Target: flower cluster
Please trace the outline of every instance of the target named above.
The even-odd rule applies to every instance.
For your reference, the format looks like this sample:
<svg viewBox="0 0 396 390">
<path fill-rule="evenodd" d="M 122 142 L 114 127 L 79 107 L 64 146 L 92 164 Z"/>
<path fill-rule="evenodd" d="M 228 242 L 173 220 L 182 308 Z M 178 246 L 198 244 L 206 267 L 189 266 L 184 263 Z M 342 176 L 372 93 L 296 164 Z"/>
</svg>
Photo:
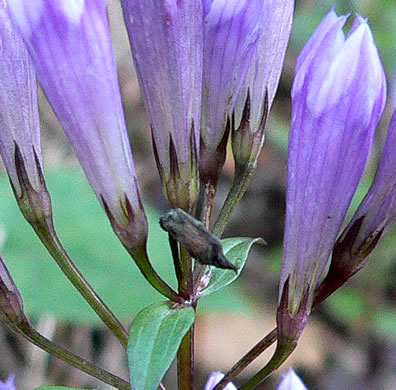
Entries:
<svg viewBox="0 0 396 390">
<path fill-rule="evenodd" d="M 342 32 L 348 16 L 338 16 L 332 9 L 320 24 L 297 59 L 292 95 L 292 116 L 289 140 L 285 234 L 277 316 L 278 338 L 277 361 L 271 367 L 278 367 L 294 348 L 313 308 L 364 266 L 371 252 L 396 220 L 396 111 L 391 121 L 381 160 L 372 186 L 343 232 L 341 228 L 368 159 L 375 131 L 385 107 L 386 81 L 380 57 L 367 21 L 358 14 L 347 36 Z M 251 177 L 264 142 L 264 128 L 277 88 L 290 32 L 294 0 L 121 0 L 133 57 L 151 128 L 154 153 L 165 196 L 170 206 L 191 214 L 198 201 L 201 187 L 215 189 L 225 160 L 227 141 L 231 139 L 236 177 Z M 36 75 L 79 160 L 82 167 L 117 236 L 136 261 L 144 275 L 156 289 L 175 302 L 193 302 L 191 284 L 202 276 L 202 268 L 194 276 L 190 265 L 180 266 L 178 248 L 172 247 L 180 292 L 174 292 L 152 269 L 146 250 L 148 228 L 125 122 L 107 15 L 107 0 L 0 0 L 0 152 L 21 210 L 32 226 L 43 220 L 52 226 L 51 200 L 45 184 L 41 154 Z M 0 258 L 0 320 L 14 324 L 25 321 L 21 298 L 4 264 Z M 306 389 L 291 370 L 279 386 L 279 390 Z M 235 192 L 229 191 L 239 200 L 246 182 L 236 180 Z M 215 372 L 204 389 L 211 390 L 223 376 Z M 0 389 L 14 389 L 13 378 L 9 378 Z M 279 345 L 287 345 L 286 352 L 278 356 Z M 177 228 L 188 234 L 181 222 Z M 331 256 L 329 272 L 323 276 Z M 226 389 L 236 389 L 232 383 Z"/>
<path fill-rule="evenodd" d="M 275 2 L 222 0 L 190 1 L 173 0 L 159 3 L 153 0 L 123 0 L 122 5 L 138 76 L 151 125 L 154 151 L 165 195 L 171 207 L 191 211 L 196 203 L 199 191 L 199 181 L 216 183 L 225 158 L 225 147 L 231 127 L 238 129 L 234 138 L 234 154 L 237 162 L 255 160 L 262 146 L 264 125 L 262 118 L 268 110 L 276 90 L 290 32 L 294 1 L 284 0 Z M 27 2 L 2 0 L 3 17 L 10 16 L 25 44 L 42 87 L 69 139 L 89 181 L 106 212 L 117 235 L 132 254 L 145 247 L 147 238 L 147 223 L 140 197 L 135 168 L 127 135 L 107 17 L 107 0 L 66 1 L 34 0 Z M 26 57 L 22 88 L 33 103 L 29 103 L 24 96 L 5 104 L 1 114 L 15 105 L 32 107 L 32 114 L 24 113 L 24 119 L 33 122 L 19 127 L 24 135 L 29 127 L 32 133 L 30 144 L 15 138 L 15 123 L 5 125 L 6 151 L 0 150 L 7 164 L 11 176 L 16 178 L 14 148 L 21 149 L 22 159 L 28 170 L 29 179 L 38 185 L 37 166 L 32 163 L 34 149 L 37 162 L 41 164 L 35 95 L 36 91 L 33 68 Z M 252 122 L 252 126 L 246 126 L 246 119 Z"/>
<path fill-rule="evenodd" d="M 281 273 L 278 318 L 278 333 L 281 340 L 297 340 L 306 323 L 314 302 L 318 302 L 318 288 L 329 258 L 335 245 L 332 264 L 335 275 L 331 272 L 328 276 L 332 281 L 327 287 L 321 286 L 321 296 L 328 295 L 341 284 L 336 279 L 342 278 L 341 285 L 354 273 L 395 218 L 392 210 L 395 167 L 390 148 L 395 147 L 392 124 L 375 183 L 350 224 L 335 246 L 336 240 L 361 177 L 371 148 L 374 132 L 384 110 L 386 95 L 386 83 L 382 64 L 371 32 L 366 20 L 357 15 L 347 37 L 342 30 L 348 16 L 338 16 L 332 9 L 318 27 L 298 57 L 292 95 L 293 110 L 289 142 L 287 181 L 287 203 L 283 259 Z"/>
</svg>

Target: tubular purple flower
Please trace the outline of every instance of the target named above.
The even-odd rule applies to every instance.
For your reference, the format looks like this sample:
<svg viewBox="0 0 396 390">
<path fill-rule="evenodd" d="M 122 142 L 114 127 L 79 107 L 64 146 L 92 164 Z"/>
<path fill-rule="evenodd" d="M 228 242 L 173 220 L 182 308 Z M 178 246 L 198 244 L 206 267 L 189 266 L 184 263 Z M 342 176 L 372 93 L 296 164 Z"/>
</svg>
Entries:
<svg viewBox="0 0 396 390">
<path fill-rule="evenodd" d="M 109 216 L 114 229 L 127 248 L 140 248 L 145 245 L 147 234 L 147 224 L 139 193 L 134 164 L 127 135 L 110 36 L 107 15 L 107 0 L 32 0 L 27 2 L 22 0 L 13 0 L 8 3 L 13 19 L 26 43 L 44 91 L 48 98 L 72 145 L 90 183 Z"/>
<path fill-rule="evenodd" d="M 247 164 L 255 166 L 264 142 L 264 129 L 268 112 L 272 104 L 278 85 L 291 29 L 294 6 L 294 0 L 271 0 L 265 2 L 265 14 L 261 34 L 246 78 L 238 97 L 234 112 L 234 120 L 232 126 L 232 140 L 234 160 L 237 165 L 243 165 Z"/>
<path fill-rule="evenodd" d="M 2 157 L 13 187 L 17 197 L 21 197 L 23 192 L 19 178 L 17 166 L 15 159 L 17 147 L 24 164 L 29 181 L 34 190 L 39 191 L 41 186 L 39 172 L 42 166 L 37 91 L 37 85 L 35 73 L 25 46 L 11 22 L 5 0 L 0 0 L 0 51 L 1 55 L 0 68 L 0 153 Z"/>
<path fill-rule="evenodd" d="M 26 321 L 23 311 L 23 304 L 21 296 L 1 257 L 0 258 L 0 320 L 4 321 L 7 325 L 12 326 L 19 324 Z"/>
<path fill-rule="evenodd" d="M 396 110 L 392 117 L 382 155 L 375 178 L 368 192 L 349 223 L 337 241 L 333 251 L 331 264 L 327 275 L 320 287 L 318 297 L 320 301 L 333 292 L 357 272 L 365 266 L 370 255 L 373 250 L 387 233 L 396 220 L 396 156 L 394 152 L 396 145 Z"/>
<path fill-rule="evenodd" d="M 199 137 L 201 109 L 203 25 L 202 1 L 172 0 L 168 1 L 146 0 L 123 0 L 124 17 L 128 31 L 134 60 L 148 113 L 152 131 L 154 151 L 163 186 L 164 193 L 171 207 L 191 210 L 197 200 L 198 192 L 198 174 L 197 160 L 199 149 Z"/>
<path fill-rule="evenodd" d="M 294 7 L 294 0 L 271 0 L 266 2 L 263 26 L 257 45 L 257 49 L 254 55 L 246 78 L 238 97 L 237 103 L 235 107 L 235 124 L 237 129 L 239 126 L 248 95 L 250 98 L 250 113 L 249 118 L 252 131 L 257 131 L 262 121 L 265 97 L 268 93 L 268 105 L 271 107 L 278 85 L 289 40 Z"/>
<path fill-rule="evenodd" d="M 216 182 L 220 171 L 224 163 L 225 155 L 225 146 L 229 130 L 229 121 L 239 92 L 242 86 L 257 46 L 261 31 L 266 8 L 262 0 L 204 0 L 204 51 L 203 74 L 202 109 L 201 136 L 201 152 L 200 171 L 204 181 Z"/>
<path fill-rule="evenodd" d="M 301 53 L 297 61 L 295 79 L 292 91 L 293 110 L 289 142 L 288 169 L 287 175 L 286 222 L 280 284 L 280 305 L 278 311 L 278 325 L 281 337 L 287 338 L 290 329 L 294 339 L 298 337 L 310 313 L 314 291 L 321 277 L 350 203 L 364 169 L 371 146 L 374 132 L 384 109 L 386 90 L 385 78 L 380 58 L 367 22 L 358 15 L 346 39 L 342 30 L 348 16 L 338 17 L 332 9 L 321 23 Z M 293 324 L 294 318 L 300 322 Z"/>
<path fill-rule="evenodd" d="M 277 390 L 307 390 L 306 386 L 305 386 L 301 380 L 292 369 L 289 369 L 285 375 L 283 377 L 281 382 L 277 388 Z"/>
</svg>

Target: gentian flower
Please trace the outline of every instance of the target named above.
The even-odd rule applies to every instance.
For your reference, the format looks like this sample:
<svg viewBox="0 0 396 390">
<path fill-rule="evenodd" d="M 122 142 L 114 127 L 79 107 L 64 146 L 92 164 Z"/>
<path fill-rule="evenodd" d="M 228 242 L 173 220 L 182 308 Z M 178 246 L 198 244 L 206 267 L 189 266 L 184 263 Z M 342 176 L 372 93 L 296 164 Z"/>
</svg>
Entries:
<svg viewBox="0 0 396 390">
<path fill-rule="evenodd" d="M 203 24 L 202 1 L 182 1 L 174 0 L 163 2 L 152 0 L 122 0 L 124 16 L 129 35 L 134 60 L 140 84 L 142 89 L 151 127 L 155 155 L 162 182 L 164 193 L 171 207 L 192 210 L 198 196 L 198 170 L 197 161 L 199 149 L 199 139 L 201 108 Z"/>
<path fill-rule="evenodd" d="M 384 72 L 372 34 L 366 20 L 357 15 L 347 38 L 342 31 L 347 16 L 338 17 L 332 9 L 321 23 L 298 57 L 292 95 L 293 107 L 289 144 L 287 182 L 286 217 L 283 258 L 280 281 L 280 302 L 278 310 L 279 340 L 297 340 L 306 323 L 311 309 L 314 293 L 325 267 L 348 208 L 364 169 L 372 142 L 374 132 L 384 109 L 386 90 Z"/>
<path fill-rule="evenodd" d="M 396 156 L 394 152 L 396 147 L 396 109 L 392 117 L 382 155 L 374 180 L 368 192 L 342 234 L 338 239 L 334 248 L 329 272 L 320 287 L 316 298 L 320 301 L 332 293 L 358 271 L 364 267 L 372 251 L 390 229 L 396 220 Z"/>
<path fill-rule="evenodd" d="M 6 380 L 4 382 L 0 381 L 0 390 L 16 390 L 15 386 L 14 381 L 15 376 L 13 375 Z"/>
<path fill-rule="evenodd" d="M 204 390 L 213 390 L 213 389 L 221 380 L 224 376 L 225 375 L 220 372 L 213 372 L 210 376 L 205 386 Z M 236 386 L 231 383 L 230 383 L 223 389 L 226 390 L 237 390 Z"/>
<path fill-rule="evenodd" d="M 216 184 L 225 159 L 225 147 L 229 131 L 230 119 L 239 92 L 242 86 L 257 46 L 263 25 L 264 16 L 266 8 L 265 3 L 261 0 L 204 0 L 204 44 L 202 105 L 200 173 L 204 182 Z"/>
<path fill-rule="evenodd" d="M 26 321 L 23 311 L 23 304 L 22 299 L 18 290 L 12 278 L 1 257 L 0 258 L 0 320 L 4 321 L 8 325 L 12 326 L 20 323 Z M 1 383 L 0 388 L 1 390 Z"/>
<path fill-rule="evenodd" d="M 46 0 L 14 0 L 8 2 L 11 15 L 27 46 L 44 91 L 68 137 L 91 185 L 109 217 L 115 231 L 130 253 L 145 247 L 147 235 L 147 222 L 140 198 L 136 175 L 126 129 L 108 23 L 106 0 L 62 0 L 58 1 Z"/>
<path fill-rule="evenodd" d="M 292 369 L 289 369 L 288 371 L 283 377 L 281 382 L 277 388 L 277 390 L 307 390 L 306 386 L 305 386 L 301 380 Z"/>
<path fill-rule="evenodd" d="M 4 0 L 0 0 L 0 48 L 1 52 L 0 71 L 0 153 L 4 162 L 11 184 L 19 205 L 26 218 L 31 222 L 38 218 L 39 214 L 47 216 L 51 213 L 50 201 L 42 175 L 42 163 L 36 76 L 24 43 L 11 23 L 8 6 Z"/>
<path fill-rule="evenodd" d="M 269 111 L 277 89 L 292 25 L 292 19 L 294 7 L 294 0 L 280 0 L 266 2 L 263 26 L 256 50 L 247 75 L 235 106 L 232 124 L 232 145 L 236 169 L 242 169 L 246 166 L 255 167 L 264 142 L 264 129 L 267 117 Z"/>
</svg>

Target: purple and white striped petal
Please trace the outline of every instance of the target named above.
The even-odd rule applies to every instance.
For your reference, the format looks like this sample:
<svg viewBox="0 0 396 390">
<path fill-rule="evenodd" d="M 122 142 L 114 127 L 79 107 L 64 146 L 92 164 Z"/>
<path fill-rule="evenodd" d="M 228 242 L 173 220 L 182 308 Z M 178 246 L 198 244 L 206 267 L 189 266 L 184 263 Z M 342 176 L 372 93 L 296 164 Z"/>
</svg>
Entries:
<svg viewBox="0 0 396 390">
<path fill-rule="evenodd" d="M 124 16 L 129 34 L 132 51 L 152 130 L 154 150 L 165 194 L 172 208 L 191 209 L 197 200 L 198 188 L 197 158 L 199 150 L 199 134 L 200 130 L 203 47 L 203 18 L 202 1 L 198 0 L 183 1 L 175 0 L 166 1 L 148 0 L 122 0 Z"/>
<path fill-rule="evenodd" d="M 362 17 L 357 16 L 353 27 L 346 39 L 342 30 L 346 20 L 345 16 L 337 17 L 332 9 L 307 44 L 297 62 L 295 79 L 292 92 L 293 106 L 289 145 L 287 184 L 287 203 L 283 258 L 280 285 L 280 300 L 286 281 L 288 281 L 288 305 L 290 317 L 294 317 L 299 310 L 309 310 L 313 297 L 313 292 L 323 272 L 353 195 L 363 172 L 371 146 L 374 132 L 384 109 L 386 91 L 385 78 L 380 58 L 367 22 Z M 300 306 L 308 293 L 307 308 Z"/>
<path fill-rule="evenodd" d="M 270 0 L 265 2 L 265 8 L 263 26 L 254 56 L 244 83 L 237 100 L 234 111 L 232 127 L 232 138 L 233 154 L 236 165 L 243 165 L 256 166 L 258 156 L 264 144 L 264 129 L 267 117 L 277 89 L 291 29 L 294 6 L 294 0 Z"/>
<path fill-rule="evenodd" d="M 15 192 L 19 198 L 22 194 L 22 189 L 19 181 L 15 159 L 16 155 L 16 147 L 18 148 L 24 164 L 30 184 L 37 193 L 40 189 L 40 179 L 39 170 L 42 164 L 41 157 L 40 132 L 37 95 L 37 85 L 35 72 L 24 43 L 11 23 L 8 7 L 5 0 L 0 0 L 0 51 L 1 55 L 0 66 L 0 152 Z"/>
<path fill-rule="evenodd" d="M 226 129 L 227 123 L 232 113 L 235 103 L 248 71 L 263 27 L 264 14 L 266 9 L 265 4 L 262 0 L 204 0 L 204 48 L 202 105 L 201 142 L 203 157 L 201 163 L 210 165 L 201 167 L 201 172 L 204 176 L 208 172 L 219 168 L 209 166 L 213 164 L 222 165 L 221 161 L 217 162 L 213 161 L 219 146 L 222 142 Z"/>
<path fill-rule="evenodd" d="M 70 141 L 94 191 L 110 216 L 114 228 L 124 230 L 123 241 L 126 246 L 141 246 L 146 241 L 147 227 L 145 215 L 141 204 L 133 159 L 127 135 L 114 57 L 112 49 L 107 14 L 107 0 L 11 0 L 9 6 L 13 20 L 18 27 L 26 43 L 44 91 L 65 131 Z"/>
<path fill-rule="evenodd" d="M 239 94 L 237 103 L 235 107 L 235 127 L 238 128 L 245 105 L 248 93 L 250 97 L 250 114 L 249 118 L 252 131 L 258 131 L 261 122 L 266 94 L 268 93 L 268 104 L 270 109 L 272 104 L 278 85 L 289 40 L 292 23 L 294 4 L 294 0 L 270 0 L 265 2 L 265 8 L 263 26 L 257 45 L 257 49 L 254 55 L 246 78 L 242 88 Z"/>
</svg>

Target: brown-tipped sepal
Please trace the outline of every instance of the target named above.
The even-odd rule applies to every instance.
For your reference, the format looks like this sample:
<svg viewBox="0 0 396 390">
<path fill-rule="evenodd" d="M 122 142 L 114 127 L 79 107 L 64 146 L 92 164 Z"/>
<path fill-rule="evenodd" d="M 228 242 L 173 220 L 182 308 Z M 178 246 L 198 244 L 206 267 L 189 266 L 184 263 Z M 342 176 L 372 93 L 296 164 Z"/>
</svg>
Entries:
<svg viewBox="0 0 396 390">
<path fill-rule="evenodd" d="M 308 321 L 310 313 L 309 296 L 308 291 L 304 296 L 297 310 L 292 313 L 290 308 L 289 299 L 289 279 L 287 279 L 284 285 L 280 301 L 278 307 L 277 314 L 278 336 L 278 342 L 281 343 L 297 345 L 298 340 Z"/>
<path fill-rule="evenodd" d="M 45 181 L 39 159 L 35 150 L 34 149 L 35 162 L 39 179 L 39 190 L 35 189 L 29 179 L 24 159 L 23 158 L 19 147 L 15 142 L 15 165 L 20 188 L 20 195 L 11 183 L 12 187 L 19 207 L 26 220 L 34 227 L 41 225 L 48 225 L 52 220 L 52 205 L 51 200 Z"/>
<path fill-rule="evenodd" d="M 314 306 L 315 308 L 329 296 L 333 293 L 366 265 L 370 255 L 382 237 L 384 230 L 383 225 L 373 232 L 362 242 L 358 242 L 359 234 L 363 225 L 365 216 L 362 216 L 351 223 L 344 231 L 334 246 L 329 270 L 325 278 L 315 292 L 315 297 Z"/>
<path fill-rule="evenodd" d="M 202 223 L 180 209 L 172 209 L 160 218 L 160 226 L 166 231 L 188 251 L 190 255 L 204 265 L 210 265 L 218 268 L 231 269 L 237 272 L 238 268 L 231 263 L 225 256 L 223 252 L 221 242 L 205 228 Z"/>
<path fill-rule="evenodd" d="M 154 137 L 152 138 L 154 154 L 161 179 L 163 188 L 163 192 L 171 208 L 180 208 L 186 211 L 192 211 L 198 199 L 199 191 L 198 166 L 198 154 L 197 145 L 195 141 L 194 124 L 192 124 L 192 130 L 190 134 L 189 149 L 189 159 L 188 164 L 180 164 L 174 141 L 171 134 L 169 136 L 169 166 L 162 166 L 159 156 L 157 147 Z"/>
<path fill-rule="evenodd" d="M 251 109 L 250 96 L 249 92 L 248 92 L 241 120 L 237 130 L 235 127 L 235 118 L 232 122 L 232 148 L 236 172 L 240 171 L 244 171 L 247 169 L 255 169 L 256 167 L 258 158 L 264 144 L 264 140 L 265 136 L 264 131 L 268 114 L 269 106 L 268 97 L 268 93 L 265 94 L 262 117 L 259 125 L 257 129 L 251 127 L 250 122 Z"/>
<path fill-rule="evenodd" d="M 361 242 L 357 242 L 362 225 L 366 216 L 362 216 L 354 221 L 349 228 L 345 230 L 334 246 L 330 270 L 334 271 L 348 279 L 361 269 L 366 263 L 369 256 L 380 240 L 382 236 L 384 228 L 385 227 L 381 226 L 370 234 L 366 239 Z"/>
<path fill-rule="evenodd" d="M 214 151 L 210 150 L 210 145 L 206 145 L 201 136 L 200 148 L 200 152 L 199 171 L 201 180 L 204 184 L 209 185 L 216 187 L 218 181 L 224 165 L 226 158 L 226 151 L 228 139 L 229 137 L 231 124 L 228 118 L 225 131 L 222 139 L 220 143 Z"/>
<path fill-rule="evenodd" d="M 10 326 L 14 326 L 26 322 L 26 319 L 23 310 L 23 304 L 21 296 L 16 286 L 3 261 L 0 256 L 0 320 Z"/>
<path fill-rule="evenodd" d="M 103 198 L 101 200 L 112 227 L 115 233 L 123 245 L 134 258 L 142 253 L 146 251 L 148 228 L 147 219 L 139 196 L 138 202 L 137 206 L 132 204 L 125 194 L 124 200 L 120 200 L 120 207 L 124 210 L 125 219 L 122 221 L 117 220 L 113 215 L 110 209 Z"/>
</svg>

